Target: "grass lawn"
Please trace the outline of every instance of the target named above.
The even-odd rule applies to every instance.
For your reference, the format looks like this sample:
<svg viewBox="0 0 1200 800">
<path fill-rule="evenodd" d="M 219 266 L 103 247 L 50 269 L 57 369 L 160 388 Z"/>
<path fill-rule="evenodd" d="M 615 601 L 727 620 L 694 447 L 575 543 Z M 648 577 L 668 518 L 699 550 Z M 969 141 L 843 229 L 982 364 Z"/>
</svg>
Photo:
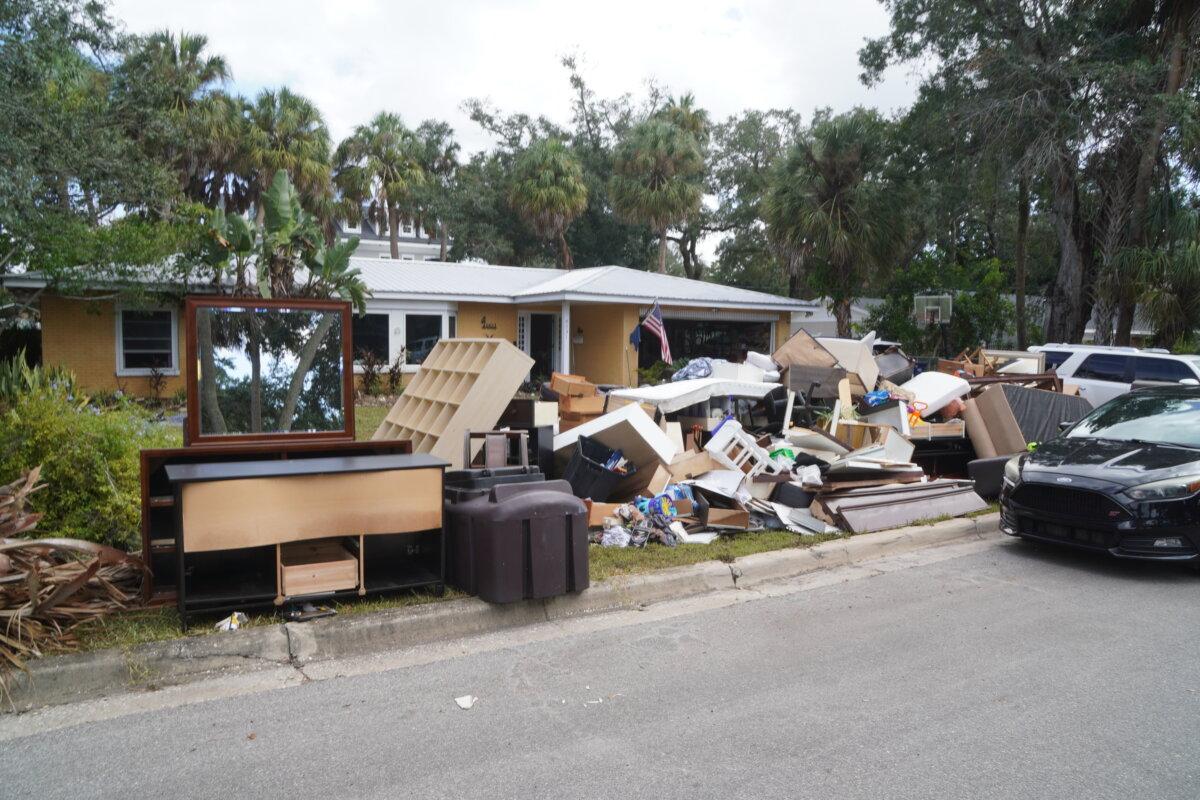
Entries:
<svg viewBox="0 0 1200 800">
<path fill-rule="evenodd" d="M 758 533 L 742 533 L 721 537 L 710 545 L 682 544 L 672 548 L 656 543 L 649 544 L 644 548 L 606 548 L 591 546 L 589 552 L 589 573 L 592 581 L 601 581 L 615 576 L 644 573 L 713 560 L 729 563 L 736 558 L 757 553 L 799 547 L 807 547 L 829 540 L 843 538 L 846 534 L 824 534 L 803 536 L 787 531 L 765 531 Z"/>
<path fill-rule="evenodd" d="M 357 405 L 355 409 L 355 439 L 361 441 L 369 440 L 386 415 L 390 408 L 385 406 L 367 406 Z"/>
<path fill-rule="evenodd" d="M 672 548 L 653 542 L 644 548 L 589 548 L 590 578 L 595 582 L 622 575 L 638 574 L 713 560 L 728 562 L 745 555 L 795 547 L 806 547 L 843 536 L 839 535 L 802 536 L 786 531 L 767 531 L 759 533 L 745 533 L 722 537 L 710 545 L 682 545 Z M 128 649 L 140 644 L 183 637 L 177 611 L 173 607 L 135 611 L 110 617 L 86 624 L 77 630 L 81 651 L 111 648 Z M 414 592 L 333 603 L 340 615 L 352 615 L 461 598 L 468 596 L 451 588 L 441 598 L 430 593 Z M 214 625 L 220 617 L 196 615 L 193 619 L 187 635 L 198 636 L 214 633 Z M 249 614 L 248 628 L 276 623 L 280 620 L 269 612 L 258 611 Z"/>
</svg>

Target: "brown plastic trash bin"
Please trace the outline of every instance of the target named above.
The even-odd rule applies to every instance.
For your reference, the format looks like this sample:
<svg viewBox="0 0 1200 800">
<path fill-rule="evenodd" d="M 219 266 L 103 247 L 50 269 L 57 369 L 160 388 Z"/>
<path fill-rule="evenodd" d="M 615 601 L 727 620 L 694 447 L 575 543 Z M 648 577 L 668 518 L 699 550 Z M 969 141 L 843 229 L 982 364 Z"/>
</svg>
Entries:
<svg viewBox="0 0 1200 800">
<path fill-rule="evenodd" d="M 572 495 L 570 485 L 565 480 L 538 483 L 506 484 L 494 486 L 487 495 L 459 502 L 448 502 L 445 507 L 445 538 L 447 550 L 447 583 L 491 603 L 507 603 L 525 599 L 545 598 L 585 590 L 589 584 L 588 566 L 587 512 L 584 502 Z"/>
</svg>

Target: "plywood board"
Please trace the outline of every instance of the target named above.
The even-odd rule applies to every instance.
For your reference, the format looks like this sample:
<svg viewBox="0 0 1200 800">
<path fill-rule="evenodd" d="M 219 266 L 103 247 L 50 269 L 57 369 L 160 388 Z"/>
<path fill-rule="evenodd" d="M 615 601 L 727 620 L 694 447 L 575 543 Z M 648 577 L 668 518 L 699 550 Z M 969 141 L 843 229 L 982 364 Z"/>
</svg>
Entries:
<svg viewBox="0 0 1200 800">
<path fill-rule="evenodd" d="M 861 383 L 853 386 L 857 394 L 874 390 L 879 377 L 879 367 L 875 361 L 872 348 L 874 336 L 870 335 L 862 340 L 831 338 L 820 338 L 818 343 L 835 357 L 841 366 L 853 375 L 859 376 Z"/>
<path fill-rule="evenodd" d="M 184 550 L 190 552 L 236 549 L 331 537 L 413 532 L 442 527 L 442 470 L 430 468 L 333 475 L 308 475 L 189 483 L 182 487 L 182 517 Z"/>
<path fill-rule="evenodd" d="M 975 399 L 969 398 L 965 403 L 963 417 L 968 435 L 970 439 L 977 458 L 984 459 L 993 458 L 997 456 L 996 448 L 988 431 L 987 426 L 977 407 Z"/>
<path fill-rule="evenodd" d="M 985 425 L 994 447 L 995 455 L 1010 455 L 1024 451 L 1027 444 L 1007 399 L 1002 385 L 993 385 L 981 392 L 975 399 L 975 405 Z"/>
<path fill-rule="evenodd" d="M 805 330 L 799 330 L 776 350 L 772 357 L 777 364 L 784 369 L 798 365 L 832 368 L 838 365 L 837 358 L 825 348 Z"/>
<path fill-rule="evenodd" d="M 413 453 L 428 453 L 449 461 L 452 469 L 462 468 L 462 442 L 466 431 L 492 430 L 535 361 L 508 341 L 499 339 L 443 339 L 435 345 L 414 377 L 374 434 L 373 439 L 407 439 L 412 441 Z"/>
</svg>

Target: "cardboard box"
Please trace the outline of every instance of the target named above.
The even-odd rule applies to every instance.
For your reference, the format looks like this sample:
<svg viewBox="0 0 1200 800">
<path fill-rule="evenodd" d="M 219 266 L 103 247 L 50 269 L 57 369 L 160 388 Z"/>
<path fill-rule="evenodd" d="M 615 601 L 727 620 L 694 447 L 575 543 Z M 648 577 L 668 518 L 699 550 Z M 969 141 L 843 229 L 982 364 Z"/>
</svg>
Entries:
<svg viewBox="0 0 1200 800">
<path fill-rule="evenodd" d="M 723 469 L 722 465 L 717 462 L 706 452 L 700 452 L 688 451 L 676 457 L 667 467 L 668 472 L 677 481 L 695 477 L 709 471 Z"/>
<path fill-rule="evenodd" d="M 603 527 L 605 518 L 614 516 L 617 509 L 625 504 L 619 503 L 606 503 L 594 502 L 589 499 L 584 501 L 588 508 L 588 524 L 589 528 L 599 528 Z"/>
<path fill-rule="evenodd" d="M 591 417 L 584 417 L 586 418 L 574 419 L 561 418 L 559 422 L 558 429 L 559 433 L 565 433 L 591 420 Z"/>
<path fill-rule="evenodd" d="M 597 387 L 582 376 L 556 372 L 551 374 L 550 388 L 562 397 L 588 397 L 596 395 Z"/>
<path fill-rule="evenodd" d="M 581 396 L 561 395 L 559 403 L 559 414 L 565 413 L 598 416 L 604 412 L 605 398 L 601 396 Z"/>
<path fill-rule="evenodd" d="M 673 476 L 664 465 L 659 464 L 654 471 L 650 480 L 645 487 L 647 496 L 656 496 L 664 492 L 668 484 L 674 482 Z"/>
<path fill-rule="evenodd" d="M 744 529 L 748 527 L 750 522 L 749 513 L 746 509 L 728 509 L 716 508 L 709 506 L 707 514 L 707 518 L 703 524 L 710 526 L 723 526 Z"/>
</svg>

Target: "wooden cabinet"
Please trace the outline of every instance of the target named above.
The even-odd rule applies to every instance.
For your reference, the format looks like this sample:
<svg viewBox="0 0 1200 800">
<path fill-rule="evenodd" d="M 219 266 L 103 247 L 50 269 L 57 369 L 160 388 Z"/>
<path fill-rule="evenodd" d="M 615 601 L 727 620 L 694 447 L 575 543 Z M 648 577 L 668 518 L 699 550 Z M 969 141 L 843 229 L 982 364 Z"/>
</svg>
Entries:
<svg viewBox="0 0 1200 800">
<path fill-rule="evenodd" d="M 176 600 L 178 557 L 175 549 L 176 523 L 174 490 L 166 474 L 166 468 L 171 465 L 274 460 L 287 460 L 372 455 L 403 455 L 411 452 L 411 443 L 405 440 L 369 442 L 320 442 L 236 443 L 198 447 L 147 449 L 141 450 L 141 518 L 142 558 L 152 571 L 153 581 L 144 585 L 144 600 L 150 603 L 170 603 Z"/>
<path fill-rule="evenodd" d="M 165 472 L 172 487 L 177 573 L 177 602 L 185 624 L 189 614 L 235 610 L 302 597 L 395 590 L 428 586 L 440 589 L 445 581 L 442 536 L 442 491 L 446 461 L 427 455 L 370 455 L 286 460 L 211 462 L 166 465 Z"/>
</svg>

